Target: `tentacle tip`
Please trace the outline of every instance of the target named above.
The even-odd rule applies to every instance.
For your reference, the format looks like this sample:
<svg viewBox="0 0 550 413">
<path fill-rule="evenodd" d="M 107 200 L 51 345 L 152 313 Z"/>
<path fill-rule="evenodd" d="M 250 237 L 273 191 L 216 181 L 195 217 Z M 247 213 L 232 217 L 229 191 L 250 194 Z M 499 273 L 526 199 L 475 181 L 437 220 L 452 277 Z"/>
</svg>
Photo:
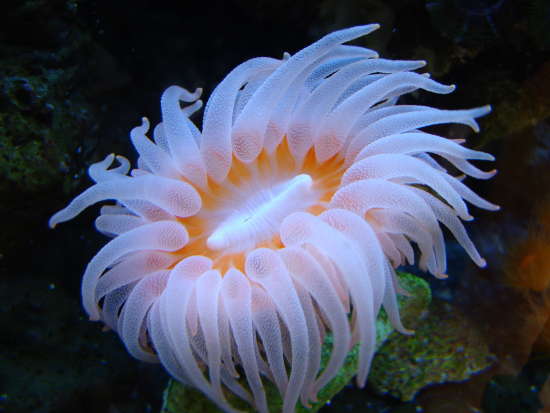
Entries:
<svg viewBox="0 0 550 413">
<path fill-rule="evenodd" d="M 464 221 L 470 222 L 474 220 L 474 217 L 468 214 L 467 214 L 463 216 L 461 216 L 461 219 Z"/>
<path fill-rule="evenodd" d="M 422 60 L 418 62 L 420 63 L 418 64 L 422 65 L 419 67 L 423 67 L 427 65 L 427 61 L 423 60 Z"/>
<path fill-rule="evenodd" d="M 373 57 L 375 59 L 377 59 L 381 56 L 377 53 L 375 53 Z"/>
<path fill-rule="evenodd" d="M 492 110 L 492 106 L 490 105 L 486 105 L 484 108 L 486 109 L 487 113 L 490 113 Z"/>
<path fill-rule="evenodd" d="M 373 24 L 373 30 L 377 30 L 381 27 L 380 24 Z"/>
<path fill-rule="evenodd" d="M 89 321 L 98 321 L 100 320 L 98 315 L 93 315 L 89 317 Z"/>
<path fill-rule="evenodd" d="M 360 378 L 358 374 L 356 377 L 356 383 L 357 387 L 362 388 L 366 385 L 366 375 L 364 378 Z"/>
<path fill-rule="evenodd" d="M 291 55 L 287 52 L 285 52 L 284 51 L 282 60 L 285 61 L 289 59 L 290 59 Z"/>
<path fill-rule="evenodd" d="M 49 228 L 51 229 L 55 229 L 55 228 L 57 224 L 57 222 L 52 220 L 51 218 L 48 223 Z"/>
<path fill-rule="evenodd" d="M 415 330 L 412 330 L 404 329 L 403 334 L 406 335 L 413 335 L 415 334 Z"/>
<path fill-rule="evenodd" d="M 429 73 L 423 73 L 422 76 L 429 78 L 431 77 L 431 74 Z"/>
<path fill-rule="evenodd" d="M 410 297 L 410 293 L 408 291 L 404 290 L 403 291 L 401 295 L 403 295 L 405 297 Z"/>
<path fill-rule="evenodd" d="M 435 278 L 443 280 L 443 279 L 447 279 L 449 275 L 440 273 L 435 275 Z"/>
<path fill-rule="evenodd" d="M 104 325 L 102 329 L 103 332 L 107 332 L 111 330 L 111 329 L 108 325 Z"/>
<path fill-rule="evenodd" d="M 494 206 L 493 210 L 496 211 L 500 211 L 501 209 L 501 207 L 497 205 L 494 205 Z"/>
<path fill-rule="evenodd" d="M 310 409 L 311 409 L 312 405 L 306 400 L 307 401 L 302 400 L 302 405 L 307 408 Z"/>
<path fill-rule="evenodd" d="M 449 86 L 450 92 L 454 92 L 452 91 L 456 90 L 456 85 L 452 84 L 450 85 Z"/>
<path fill-rule="evenodd" d="M 487 261 L 485 259 L 481 258 L 478 264 L 479 267 L 481 268 L 485 268 L 487 265 Z"/>
</svg>

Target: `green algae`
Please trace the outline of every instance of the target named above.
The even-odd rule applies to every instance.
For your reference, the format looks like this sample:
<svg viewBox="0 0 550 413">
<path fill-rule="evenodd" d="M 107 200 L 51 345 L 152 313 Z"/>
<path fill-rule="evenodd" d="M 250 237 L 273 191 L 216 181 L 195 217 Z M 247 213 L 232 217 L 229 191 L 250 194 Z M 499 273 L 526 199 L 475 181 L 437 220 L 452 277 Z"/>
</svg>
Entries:
<svg viewBox="0 0 550 413">
<path fill-rule="evenodd" d="M 23 26 L 14 34 L 0 36 L 2 46 L 0 62 L 0 134 L 0 193 L 7 191 L 15 185 L 19 191 L 33 192 L 63 181 L 65 192 L 69 192 L 76 185 L 73 175 L 67 176 L 71 163 L 70 154 L 75 153 L 80 143 L 79 135 L 89 116 L 89 97 L 80 89 L 87 74 L 86 66 L 79 63 L 87 57 L 90 39 L 62 18 L 57 10 L 62 2 L 56 1 L 29 1 L 20 7 L 9 11 L 5 17 Z M 41 22 L 42 27 L 33 27 L 34 31 L 41 29 L 41 38 L 20 38 L 19 34 L 26 28 L 24 22 Z M 62 5 L 73 11 L 76 7 L 74 1 Z M 37 14 L 41 15 L 41 19 L 36 19 Z"/>
<path fill-rule="evenodd" d="M 417 392 L 428 385 L 446 382 L 456 382 L 464 380 L 488 367 L 490 363 L 488 346 L 479 332 L 473 326 L 466 317 L 450 304 L 435 300 L 417 321 L 418 327 L 414 336 L 405 336 L 393 333 L 379 350 L 373 362 L 368 382 L 379 394 L 390 394 L 404 401 L 411 401 Z"/>
<path fill-rule="evenodd" d="M 219 409 L 206 398 L 200 391 L 186 386 L 172 379 L 165 392 L 162 413 L 220 413 Z M 398 296 L 398 303 L 403 323 L 407 328 L 407 323 L 419 316 L 428 305 L 431 299 L 431 292 L 426 281 L 406 273 L 398 272 L 399 284 L 410 293 L 410 297 Z M 349 353 L 342 368 L 332 381 L 319 392 L 317 402 L 312 404 L 311 409 L 305 408 L 299 400 L 296 407 L 296 413 L 314 413 L 323 406 L 347 384 L 356 373 L 358 357 L 358 344 Z M 282 402 L 278 390 L 274 384 L 262 377 L 270 411 L 273 413 L 282 411 Z M 381 310 L 376 323 L 377 327 L 377 349 L 389 338 L 393 329 L 384 310 Z M 332 335 L 329 331 L 323 345 L 320 371 L 324 370 L 330 358 L 333 340 Z M 232 406 L 246 412 L 255 412 L 253 408 L 241 399 L 231 393 L 226 392 L 227 399 Z M 245 385 L 245 379 L 241 376 L 241 383 Z"/>
<path fill-rule="evenodd" d="M 490 142 L 538 123 L 550 115 L 550 102 L 547 97 L 550 92 L 550 62 L 547 61 L 541 65 L 537 72 L 522 84 L 510 79 L 495 80 L 479 91 L 478 97 L 484 96 L 485 101 L 493 103 L 493 110 L 491 116 L 491 121 L 484 124 L 482 137 L 479 141 L 477 148 L 481 148 Z"/>
<path fill-rule="evenodd" d="M 0 33 L 0 200 L 0 248 L 9 248 L 24 240 L 26 232 L 21 230 L 21 222 L 30 227 L 51 213 L 52 201 L 72 194 L 84 174 L 85 166 L 82 160 L 86 138 L 96 126 L 94 115 L 97 111 L 91 97 L 91 86 L 88 79 L 88 63 L 92 42 L 90 37 L 75 25 L 76 2 L 63 0 L 39 0 L 8 4 L 3 8 L 0 18 L 2 29 Z"/>
</svg>

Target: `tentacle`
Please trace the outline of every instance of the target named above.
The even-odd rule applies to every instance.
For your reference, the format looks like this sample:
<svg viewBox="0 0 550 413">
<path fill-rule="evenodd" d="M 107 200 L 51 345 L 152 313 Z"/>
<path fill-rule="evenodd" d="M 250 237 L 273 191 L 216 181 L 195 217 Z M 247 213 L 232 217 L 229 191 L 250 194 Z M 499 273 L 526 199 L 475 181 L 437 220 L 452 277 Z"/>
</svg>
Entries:
<svg viewBox="0 0 550 413">
<path fill-rule="evenodd" d="M 348 56 L 353 56 L 355 57 L 350 57 L 331 60 L 321 65 L 313 71 L 304 84 L 304 88 L 310 93 L 314 87 L 318 82 L 323 80 L 328 76 L 336 72 L 342 68 L 358 60 L 365 58 L 367 59 L 372 58 L 377 58 L 379 57 L 378 53 L 372 50 L 361 47 L 345 45 L 341 45 L 336 48 L 341 50 Z"/>
<path fill-rule="evenodd" d="M 309 395 L 311 391 L 311 387 L 317 376 L 319 370 L 321 358 L 321 345 L 322 345 L 317 318 L 312 302 L 311 297 L 307 290 L 299 282 L 293 282 L 297 294 L 306 320 L 309 347 L 308 352 L 308 358 L 306 370 L 300 393 L 300 399 L 303 406 L 310 409 L 309 399 Z"/>
<path fill-rule="evenodd" d="M 372 300 L 374 295 L 369 277 L 364 276 L 367 271 L 361 259 L 350 242 L 341 233 L 319 218 L 304 212 L 297 212 L 288 216 L 281 225 L 280 236 L 285 246 L 298 246 L 308 243 L 314 244 L 323 250 L 341 269 L 349 286 L 354 306 L 358 314 L 358 324 L 361 340 L 359 355 L 357 382 L 358 386 L 364 386 L 374 353 L 376 337 L 375 324 L 375 314 Z"/>
<path fill-rule="evenodd" d="M 114 179 L 120 179 L 124 177 L 128 172 L 130 168 L 129 161 L 125 158 L 121 156 L 116 156 L 117 161 L 119 161 L 120 165 L 119 167 L 110 170 L 106 170 L 112 163 L 115 158 L 115 154 L 110 154 L 102 161 L 95 164 L 91 165 L 88 171 L 89 176 L 97 183 L 107 180 Z"/>
<path fill-rule="evenodd" d="M 347 47 L 338 46 L 328 53 L 320 57 L 308 66 L 297 76 L 278 101 L 269 120 L 264 140 L 264 147 L 268 153 L 273 153 L 287 132 L 288 127 L 291 117 L 295 111 L 288 110 L 295 107 L 300 93 L 303 90 L 305 82 L 310 75 L 317 68 L 325 62 L 333 60 L 340 60 L 345 57 L 364 56 L 367 49 L 355 47 L 351 48 Z M 327 83 L 327 79 L 322 83 Z"/>
<path fill-rule="evenodd" d="M 97 304 L 105 296 L 115 290 L 125 285 L 141 279 L 146 276 L 154 272 L 166 269 L 175 263 L 181 258 L 176 255 L 159 251 L 139 251 L 139 254 L 132 254 L 105 273 L 99 278 L 94 293 L 94 299 Z"/>
<path fill-rule="evenodd" d="M 248 256 L 245 263 L 245 271 L 249 278 L 263 287 L 276 304 L 290 333 L 292 349 L 292 370 L 287 391 L 283 403 L 283 412 L 288 413 L 293 412 L 305 377 L 309 350 L 306 320 L 290 277 L 282 261 L 274 251 L 266 248 L 260 248 L 251 252 Z"/>
<path fill-rule="evenodd" d="M 268 413 L 266 397 L 259 374 L 254 347 L 254 343 L 255 337 L 253 333 L 251 307 L 251 294 L 250 283 L 243 273 L 234 269 L 230 269 L 223 277 L 221 288 L 221 292 L 227 311 L 241 360 L 246 374 L 247 380 L 254 396 L 256 407 L 261 413 Z"/>
<path fill-rule="evenodd" d="M 444 242 L 442 234 L 433 212 L 425 201 L 405 186 L 379 179 L 371 179 L 354 182 L 340 189 L 333 197 L 330 203 L 330 208 L 340 208 L 352 211 L 363 217 L 368 209 L 381 208 L 397 209 L 414 217 L 431 235 L 437 258 L 438 270 L 434 275 L 438 276 L 446 272 L 446 255 Z"/>
<path fill-rule="evenodd" d="M 357 120 L 346 137 L 346 141 L 340 152 L 339 156 L 345 155 L 351 142 L 360 132 L 373 123 L 390 116 L 407 113 L 424 111 L 437 110 L 426 106 L 408 105 L 400 105 L 396 106 L 392 106 L 385 108 L 384 107 L 380 108 L 376 107 L 368 111 Z"/>
<path fill-rule="evenodd" d="M 369 60 L 363 60 L 352 64 L 342 69 L 326 80 L 318 87 L 310 95 L 296 110 L 292 117 L 288 133 L 289 145 L 294 155 L 302 158 L 315 142 L 320 125 L 320 120 L 325 119 L 336 100 L 343 92 L 347 86 L 360 76 L 368 75 L 374 72 L 392 73 L 415 69 L 422 66 L 426 62 L 403 61 L 392 61 L 381 59 L 373 59 Z"/>
<path fill-rule="evenodd" d="M 397 279 L 396 278 L 395 272 L 392 267 L 388 264 L 386 267 L 385 277 L 386 283 L 386 288 L 383 302 L 384 308 L 388 316 L 388 318 L 393 327 L 399 332 L 403 334 L 410 335 L 414 334 L 414 331 L 406 329 L 402 324 L 400 317 L 396 294 L 393 283 L 393 279 Z"/>
<path fill-rule="evenodd" d="M 166 136 L 163 123 L 161 121 L 155 128 L 153 134 L 154 140 L 156 145 L 167 153 L 171 158 L 170 148 Z"/>
<path fill-rule="evenodd" d="M 449 111 L 447 110 L 435 110 L 417 111 L 389 116 L 373 123 L 364 129 L 354 138 L 346 152 L 346 161 L 345 166 L 351 165 L 355 160 L 360 151 L 368 145 L 383 137 L 409 131 L 423 127 L 437 124 L 448 123 L 461 123 L 469 125 L 477 132 L 479 128 L 477 124 L 473 119 L 486 115 L 491 111 L 491 106 L 487 106 L 473 109 Z"/>
<path fill-rule="evenodd" d="M 464 220 L 471 220 L 467 207 L 462 198 L 446 180 L 442 176 L 443 174 L 435 170 L 420 160 L 406 155 L 382 154 L 378 154 L 364 159 L 352 165 L 344 174 L 341 185 L 343 187 L 357 181 L 375 178 L 389 180 L 396 178 L 407 177 L 411 177 L 420 183 L 429 186 L 450 204 Z"/>
<path fill-rule="evenodd" d="M 129 283 L 110 292 L 106 295 L 103 304 L 101 318 L 105 322 L 106 326 L 103 330 L 107 330 L 107 326 L 115 331 L 120 335 L 120 331 L 118 327 L 119 323 L 119 318 L 121 314 L 121 310 L 138 281 L 134 281 Z"/>
<path fill-rule="evenodd" d="M 308 396 L 315 402 L 318 391 L 331 381 L 340 369 L 346 358 L 350 341 L 350 329 L 345 310 L 326 273 L 313 256 L 301 248 L 287 247 L 278 252 L 292 278 L 303 286 L 313 297 L 328 319 L 334 338 L 334 343 L 330 361 L 323 372 L 310 389 Z"/>
<path fill-rule="evenodd" d="M 196 284 L 196 288 L 198 311 L 201 326 L 204 336 L 207 353 L 207 363 L 209 367 L 210 382 L 214 390 L 220 398 L 224 399 L 220 383 L 221 356 L 220 339 L 218 332 L 218 322 L 217 318 L 218 310 L 218 298 L 222 281 L 220 271 L 210 270 L 201 275 Z"/>
<path fill-rule="evenodd" d="M 221 409 L 226 412 L 237 412 L 227 402 L 221 399 L 204 377 L 193 355 L 186 325 L 186 314 L 189 298 L 199 277 L 212 268 L 212 261 L 203 256 L 194 256 L 181 261 L 172 271 L 165 290 L 160 298 L 161 312 L 166 313 L 166 322 L 165 329 L 167 337 L 178 361 L 178 363 L 193 386 L 195 386 L 214 402 Z"/>
<path fill-rule="evenodd" d="M 155 249 L 162 251 L 175 251 L 180 249 L 187 244 L 188 238 L 187 232 L 183 226 L 173 222 L 158 222 L 139 227 L 125 233 L 114 239 L 101 249 L 88 265 L 84 274 L 82 284 L 82 294 L 84 307 L 89 315 L 91 320 L 98 320 L 99 316 L 97 304 L 94 299 L 96 286 L 99 278 L 105 269 L 111 264 L 124 255 L 134 251 Z"/>
<path fill-rule="evenodd" d="M 231 167 L 232 156 L 231 143 L 231 135 L 233 110 L 237 93 L 244 83 L 253 76 L 263 71 L 269 71 L 277 69 L 283 62 L 279 60 L 267 58 L 254 58 L 240 65 L 231 72 L 217 87 L 208 101 L 204 116 L 201 146 L 201 153 L 209 176 L 216 182 L 221 182 L 227 175 Z"/>
<path fill-rule="evenodd" d="M 379 27 L 378 25 L 366 25 L 343 30 L 329 34 L 317 42 L 295 54 L 278 69 L 264 82 L 244 109 L 234 126 L 232 134 L 232 148 L 236 157 L 243 162 L 250 162 L 258 156 L 263 146 L 263 140 L 269 119 L 277 103 L 283 94 L 298 75 L 310 64 L 340 44 L 369 33 Z"/>
<path fill-rule="evenodd" d="M 148 330 L 150 334 L 159 358 L 163 365 L 172 377 L 186 385 L 192 386 L 192 382 L 187 376 L 179 365 L 163 329 L 163 323 L 160 318 L 165 315 L 160 312 L 160 300 L 156 300 L 150 311 L 147 319 L 148 323 Z"/>
<path fill-rule="evenodd" d="M 103 181 L 89 188 L 83 193 L 78 196 L 64 209 L 53 215 L 49 222 L 50 227 L 54 228 L 58 223 L 67 221 L 73 218 L 87 207 L 102 200 L 115 199 L 122 202 L 126 200 L 141 200 L 148 201 L 179 217 L 185 217 L 193 215 L 200 209 L 201 199 L 196 190 L 190 185 L 183 182 L 156 176 L 151 175 L 135 178 L 128 178 Z"/>
<path fill-rule="evenodd" d="M 152 142 L 145 136 L 149 128 L 149 122 L 146 118 L 142 118 L 142 126 L 134 128 L 130 134 L 131 139 L 134 146 L 147 165 L 154 174 L 174 179 L 179 179 L 181 175 L 176 166 L 172 157 L 167 153 Z"/>
<path fill-rule="evenodd" d="M 489 179 L 493 177 L 497 172 L 496 170 L 485 172 L 477 168 L 464 159 L 446 154 L 437 152 L 439 153 L 436 153 L 451 162 L 454 166 L 465 174 L 473 177 L 479 179 Z"/>
<path fill-rule="evenodd" d="M 143 348 L 139 341 L 140 328 L 143 324 L 147 313 L 152 305 L 163 292 L 170 274 L 171 270 L 161 270 L 145 277 L 138 283 L 126 301 L 122 326 L 121 337 L 129 353 L 137 359 L 148 362 L 158 362 L 158 356 L 151 351 Z"/>
<path fill-rule="evenodd" d="M 366 274 L 369 278 L 373 293 L 373 305 L 375 313 L 377 314 L 383 299 L 385 288 L 385 284 L 383 276 L 384 272 L 385 264 L 387 260 L 381 246 L 378 241 L 375 231 L 367 223 L 364 219 L 349 211 L 340 209 L 332 209 L 322 213 L 319 218 L 343 234 L 356 250 L 356 252 L 362 259 L 366 270 Z"/>
<path fill-rule="evenodd" d="M 100 215 L 95 221 L 96 230 L 110 237 L 115 237 L 135 228 L 148 224 L 148 222 L 140 217 L 129 215 Z"/>
<path fill-rule="evenodd" d="M 252 313 L 253 321 L 263 344 L 271 371 L 282 398 L 284 401 L 288 385 L 288 380 L 283 357 L 282 337 L 277 314 L 276 305 L 263 288 L 255 284 L 251 284 L 252 308 Z"/>
<path fill-rule="evenodd" d="M 418 188 L 412 188 L 415 192 L 423 198 L 433 210 L 438 220 L 444 224 L 453 234 L 457 240 L 466 251 L 471 258 L 479 267 L 486 267 L 486 260 L 481 257 L 478 252 L 473 243 L 470 239 L 464 227 L 460 221 L 456 216 L 456 212 L 451 208 L 430 194 Z"/>
<path fill-rule="evenodd" d="M 323 134 L 316 142 L 315 147 L 317 160 L 321 162 L 329 159 L 337 153 L 341 148 L 352 126 L 366 110 L 372 106 L 394 90 L 400 88 L 408 86 L 419 87 L 435 93 L 449 93 L 454 90 L 454 86 L 445 86 L 416 73 L 408 72 L 387 75 L 358 92 L 346 100 L 327 117 L 322 128 Z"/>
<path fill-rule="evenodd" d="M 441 173 L 441 175 L 453 188 L 463 199 L 480 208 L 493 211 L 497 211 L 500 210 L 500 207 L 489 202 L 485 200 L 478 195 L 469 188 L 462 183 L 461 183 L 459 179 L 453 177 L 447 174 Z"/>
<path fill-rule="evenodd" d="M 354 161 L 354 164 L 368 157 L 380 154 L 398 154 L 409 155 L 424 152 L 431 152 L 463 159 L 485 160 L 494 161 L 494 157 L 489 154 L 468 149 L 451 140 L 439 136 L 426 133 L 416 133 L 397 134 L 391 135 L 381 138 L 366 146 L 357 156 Z"/>
<path fill-rule="evenodd" d="M 205 187 L 207 182 L 206 173 L 206 169 L 202 157 L 192 134 L 187 125 L 186 118 L 180 107 L 180 100 L 189 102 L 196 101 L 202 92 L 202 89 L 198 89 L 192 94 L 180 87 L 176 86 L 170 86 L 163 94 L 161 98 L 161 105 L 164 129 L 172 157 L 176 167 L 182 175 L 194 184 L 200 187 Z"/>
<path fill-rule="evenodd" d="M 414 264 L 414 252 L 409 242 L 402 233 L 392 234 L 394 233 L 387 233 L 388 237 L 392 240 L 397 249 L 401 252 L 403 256 L 403 260 L 402 265 L 406 265 L 405 258 L 408 262 L 410 266 Z"/>
<path fill-rule="evenodd" d="M 419 267 L 422 271 L 427 271 L 427 265 L 429 258 L 434 254 L 433 238 L 427 230 L 419 224 L 417 220 L 405 213 L 394 209 L 379 209 L 368 212 L 378 223 L 382 229 L 388 233 L 396 235 L 402 234 L 418 244 L 422 255 L 420 260 Z M 414 260 L 414 254 L 410 259 Z"/>
</svg>

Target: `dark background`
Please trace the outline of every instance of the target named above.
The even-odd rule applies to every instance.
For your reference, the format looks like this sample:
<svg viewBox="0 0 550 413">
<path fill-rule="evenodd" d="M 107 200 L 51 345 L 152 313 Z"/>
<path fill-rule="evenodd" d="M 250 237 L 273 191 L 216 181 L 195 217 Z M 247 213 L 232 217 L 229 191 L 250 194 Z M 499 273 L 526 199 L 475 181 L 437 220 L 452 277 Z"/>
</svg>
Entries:
<svg viewBox="0 0 550 413">
<path fill-rule="evenodd" d="M 482 329 L 493 352 L 504 359 L 515 351 L 508 339 L 515 329 L 495 327 L 497 318 L 504 325 L 502 311 L 517 299 L 517 293 L 502 285 L 502 263 L 508 246 L 526 234 L 533 208 L 549 192 L 550 128 L 544 120 L 550 115 L 549 8 L 548 1 L 401 0 L 247 1 L 243 0 L 202 2 L 157 0 L 83 1 L 3 1 L 0 19 L 1 120 L 0 219 L 0 410 L 12 412 L 128 412 L 159 411 L 167 376 L 160 366 L 145 365 L 130 358 L 114 333 L 102 333 L 100 324 L 88 322 L 80 304 L 80 280 L 87 264 L 107 240 L 92 227 L 99 207 L 92 207 L 73 220 L 51 231 L 47 226 L 48 218 L 91 184 L 85 169 L 112 152 L 136 160 L 128 132 L 146 115 L 154 125 L 160 121 L 160 96 L 168 86 L 177 84 L 191 91 L 202 86 L 204 101 L 228 72 L 245 60 L 259 56 L 281 57 L 285 51 L 293 54 L 331 31 L 360 24 L 381 23 L 382 28 L 355 43 L 377 50 L 383 58 L 428 60 L 425 70 L 442 83 L 458 85 L 453 95 L 431 95 L 419 90 L 401 102 L 453 109 L 493 104 L 494 112 L 479 121 L 483 132 L 479 135 L 450 125 L 433 130 L 445 136 L 468 136 L 468 146 L 495 153 L 500 174 L 489 182 L 467 182 L 483 196 L 504 207 L 502 212 L 492 214 L 472 208 L 476 221 L 466 226 L 490 267 L 482 272 L 475 269 L 457 246 L 449 242 L 449 281 L 432 283 L 435 295 L 460 306 Z M 370 411 L 415 411 L 420 404 L 431 405 L 421 397 L 404 407 L 396 400 L 349 388 L 326 411 Z M 450 393 L 451 405 L 460 406 L 459 390 Z M 192 118 L 200 128 L 202 110 Z M 429 411 L 441 411 L 434 403 Z"/>
</svg>

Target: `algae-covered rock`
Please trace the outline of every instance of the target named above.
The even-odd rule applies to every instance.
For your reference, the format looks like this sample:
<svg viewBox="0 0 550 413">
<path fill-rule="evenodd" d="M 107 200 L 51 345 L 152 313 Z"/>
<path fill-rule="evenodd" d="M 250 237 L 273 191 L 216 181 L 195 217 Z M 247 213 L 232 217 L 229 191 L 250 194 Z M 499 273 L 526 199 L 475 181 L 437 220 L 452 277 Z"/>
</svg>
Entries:
<svg viewBox="0 0 550 413">
<path fill-rule="evenodd" d="M 85 169 L 82 160 L 85 137 L 96 125 L 88 77 L 88 66 L 91 38 L 75 25 L 76 2 L 64 0 L 39 0 L 22 2 L 8 2 L 0 14 L 0 235 L 0 247 L 5 248 L 13 246 L 23 239 L 28 232 L 20 230 L 22 222 L 28 226 L 35 224 L 37 219 L 50 214 L 52 200 L 72 194 Z"/>
<path fill-rule="evenodd" d="M 474 326 L 451 304 L 435 300 L 416 322 L 418 326 L 413 337 L 392 333 L 383 346 L 379 349 L 373 362 L 368 383 L 380 394 L 390 394 L 404 401 L 412 400 L 417 392 L 428 385 L 446 382 L 456 382 L 468 379 L 472 375 L 490 366 L 488 345 Z"/>
<path fill-rule="evenodd" d="M 186 386 L 172 379 L 165 392 L 162 413 L 217 413 L 221 411 L 207 399 L 200 391 Z M 428 284 L 423 280 L 412 275 L 404 273 L 398 273 L 400 285 L 410 293 L 409 297 L 398 296 L 398 302 L 403 323 L 407 327 L 409 321 L 419 316 L 428 305 L 431 299 L 431 294 Z M 356 345 L 350 352 L 341 370 L 333 380 L 319 392 L 317 402 L 313 404 L 311 409 L 307 409 L 298 401 L 296 408 L 296 413 L 314 413 L 323 406 L 349 382 L 356 373 L 358 356 L 358 346 Z M 282 402 L 278 390 L 274 384 L 262 377 L 270 411 L 275 413 L 282 411 Z M 389 322 L 385 311 L 381 310 L 377 320 L 377 349 L 381 346 L 394 329 Z M 322 348 L 321 371 L 325 368 L 329 360 L 332 347 L 332 335 L 328 333 Z M 241 399 L 227 391 L 226 395 L 229 402 L 235 407 L 246 412 L 255 412 L 253 408 Z M 244 377 L 240 377 L 243 383 L 245 383 Z"/>
<path fill-rule="evenodd" d="M 517 16 L 518 11 L 512 1 L 481 1 L 477 2 L 437 0 L 426 0 L 426 7 L 434 27 L 444 36 L 453 40 L 454 42 L 469 45 L 482 44 L 497 39 L 510 29 Z"/>
<path fill-rule="evenodd" d="M 483 128 L 483 136 L 478 148 L 493 140 L 536 124 L 550 116 L 550 101 L 548 97 L 550 90 L 550 61 L 546 61 L 531 77 L 521 84 L 511 79 L 502 79 L 494 82 L 479 90 L 479 96 L 485 96 L 486 101 L 494 105 L 490 120 Z"/>
</svg>

